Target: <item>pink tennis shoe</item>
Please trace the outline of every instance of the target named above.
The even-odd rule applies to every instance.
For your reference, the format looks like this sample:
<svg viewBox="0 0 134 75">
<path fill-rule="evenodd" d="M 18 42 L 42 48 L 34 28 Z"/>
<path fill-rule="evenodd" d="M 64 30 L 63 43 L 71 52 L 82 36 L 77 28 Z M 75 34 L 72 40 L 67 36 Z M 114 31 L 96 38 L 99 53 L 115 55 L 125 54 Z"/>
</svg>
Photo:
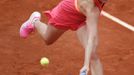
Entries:
<svg viewBox="0 0 134 75">
<path fill-rule="evenodd" d="M 34 23 L 35 21 L 40 20 L 41 16 L 42 15 L 38 12 L 33 12 L 28 20 L 24 22 L 20 28 L 20 37 L 25 38 L 27 38 L 29 34 L 33 32 L 35 30 Z"/>
</svg>

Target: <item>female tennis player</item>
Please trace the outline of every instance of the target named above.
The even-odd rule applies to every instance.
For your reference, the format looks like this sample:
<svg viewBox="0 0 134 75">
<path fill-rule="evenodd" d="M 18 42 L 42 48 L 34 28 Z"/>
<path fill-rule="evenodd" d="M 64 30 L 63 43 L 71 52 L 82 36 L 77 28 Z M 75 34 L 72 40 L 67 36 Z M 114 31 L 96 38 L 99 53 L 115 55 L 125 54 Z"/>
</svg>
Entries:
<svg viewBox="0 0 134 75">
<path fill-rule="evenodd" d="M 100 14 L 101 11 L 104 5 L 107 1 L 108 0 L 61 0 L 61 1 L 56 7 L 49 11 L 45 11 L 44 13 L 48 18 L 48 24 L 46 24 L 40 21 L 41 17 L 41 15 L 40 13 L 36 11 L 32 13 L 28 20 L 25 21 L 22 25 L 20 29 L 20 36 L 23 38 L 27 38 L 29 34 L 33 32 L 36 29 L 38 32 L 43 38 L 46 44 L 49 45 L 53 43 L 65 32 L 70 29 L 71 30 L 76 31 L 76 32 L 81 43 L 85 49 L 85 55 L 84 64 L 80 71 L 80 75 L 87 75 L 90 67 L 91 73 L 93 75 L 103 75 L 103 70 L 102 65 L 99 58 L 96 53 L 96 49 L 98 44 L 98 31 L 97 26 Z"/>
</svg>

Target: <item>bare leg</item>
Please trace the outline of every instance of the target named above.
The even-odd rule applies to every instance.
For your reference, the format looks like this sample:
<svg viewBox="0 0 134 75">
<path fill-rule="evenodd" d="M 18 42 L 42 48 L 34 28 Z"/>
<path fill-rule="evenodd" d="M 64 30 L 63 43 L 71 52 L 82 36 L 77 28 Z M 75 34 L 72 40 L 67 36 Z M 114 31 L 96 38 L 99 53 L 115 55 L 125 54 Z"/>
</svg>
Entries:
<svg viewBox="0 0 134 75">
<path fill-rule="evenodd" d="M 99 58 L 96 53 L 92 53 L 91 64 L 91 71 L 92 75 L 103 75 L 103 70 L 102 65 Z"/>
<path fill-rule="evenodd" d="M 97 56 L 96 52 L 96 48 L 94 48 L 90 56 L 89 54 L 89 58 L 90 57 L 88 62 L 90 62 L 90 67 L 91 65 L 90 69 L 91 67 L 91 74 L 94 75 L 103 75 L 103 71 L 102 64 L 100 62 L 99 58 Z M 87 31 L 86 26 L 86 25 L 82 27 L 77 30 L 77 34 L 79 39 L 83 46 L 85 48 L 87 44 L 87 38 L 88 40 L 86 29 Z M 86 75 L 87 74 L 89 69 L 89 65 L 85 65 L 85 63 L 87 63 L 85 60 L 83 68 L 82 67 L 81 71 L 85 70 L 87 71 Z M 97 41 L 96 44 L 97 46 Z M 86 52 L 86 51 L 85 50 L 85 52 Z"/>
<path fill-rule="evenodd" d="M 87 39 L 89 38 L 87 37 L 87 31 L 86 31 L 87 29 L 86 29 L 86 25 L 83 26 L 77 30 L 77 36 L 78 36 L 78 38 L 80 41 L 82 45 L 85 48 L 87 43 Z M 84 59 L 84 64 L 83 67 L 81 68 L 81 70 L 80 70 L 80 75 L 87 75 L 89 70 L 89 62 L 88 65 L 85 65 L 85 63 L 87 63 L 87 62 L 85 62 L 85 59 Z M 87 52 L 85 51 L 85 53 Z M 90 55 L 91 58 L 91 55 Z M 90 62 L 90 61 L 87 61 Z M 87 57 L 85 56 L 85 57 Z M 85 73 L 84 73 L 85 72 Z"/>
<path fill-rule="evenodd" d="M 40 22 L 42 21 L 37 20 L 39 21 L 37 21 L 33 24 L 35 24 L 35 27 L 40 35 L 42 36 L 46 44 L 49 45 L 56 41 L 66 30 L 64 30 L 58 29 L 54 27 L 51 25 L 45 25 L 47 24 Z"/>
</svg>

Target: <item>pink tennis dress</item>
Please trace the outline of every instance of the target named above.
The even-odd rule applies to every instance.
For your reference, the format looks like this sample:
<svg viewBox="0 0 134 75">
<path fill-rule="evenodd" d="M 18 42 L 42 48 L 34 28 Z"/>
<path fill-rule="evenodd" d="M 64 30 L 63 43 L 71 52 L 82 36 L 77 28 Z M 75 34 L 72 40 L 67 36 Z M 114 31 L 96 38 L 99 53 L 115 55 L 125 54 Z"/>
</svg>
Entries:
<svg viewBox="0 0 134 75">
<path fill-rule="evenodd" d="M 82 14 L 78 11 L 77 10 L 75 6 L 75 0 L 62 0 L 55 8 L 50 11 L 45 11 L 44 13 L 48 18 L 48 24 L 53 26 L 59 29 L 68 30 L 68 29 L 75 30 L 76 30 L 80 27 L 84 25 L 85 25 L 86 16 Z M 101 10 L 104 4 L 103 4 L 98 0 L 94 0 L 95 3 L 97 7 Z"/>
</svg>

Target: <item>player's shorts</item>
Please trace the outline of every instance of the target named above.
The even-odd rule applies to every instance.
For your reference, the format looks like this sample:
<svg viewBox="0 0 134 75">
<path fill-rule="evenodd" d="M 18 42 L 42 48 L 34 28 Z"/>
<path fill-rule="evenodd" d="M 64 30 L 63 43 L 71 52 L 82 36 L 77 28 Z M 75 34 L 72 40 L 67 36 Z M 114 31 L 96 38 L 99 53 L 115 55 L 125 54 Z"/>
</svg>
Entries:
<svg viewBox="0 0 134 75">
<path fill-rule="evenodd" d="M 104 3 L 100 0 L 94 0 L 95 5 L 99 8 L 100 12 L 102 10 L 104 5 L 106 4 Z"/>
<path fill-rule="evenodd" d="M 84 25 L 85 25 L 86 16 L 85 16 L 79 12 L 77 10 L 75 7 L 75 0 L 62 0 L 55 8 L 49 11 L 45 11 L 44 13 L 48 18 L 48 24 L 53 26 L 59 29 L 66 30 L 71 29 L 72 30 L 76 30 L 80 27 Z"/>
<path fill-rule="evenodd" d="M 76 30 L 80 27 L 86 24 L 85 19 L 86 21 L 86 16 L 80 13 L 78 8 L 77 5 L 77 0 L 62 0 L 55 8 L 50 11 L 45 11 L 44 13 L 48 18 L 48 24 L 60 29 L 66 30 L 70 29 L 72 30 Z M 100 12 L 101 11 L 105 3 L 103 3 L 99 0 L 94 0 L 95 5 L 99 8 Z"/>
</svg>

